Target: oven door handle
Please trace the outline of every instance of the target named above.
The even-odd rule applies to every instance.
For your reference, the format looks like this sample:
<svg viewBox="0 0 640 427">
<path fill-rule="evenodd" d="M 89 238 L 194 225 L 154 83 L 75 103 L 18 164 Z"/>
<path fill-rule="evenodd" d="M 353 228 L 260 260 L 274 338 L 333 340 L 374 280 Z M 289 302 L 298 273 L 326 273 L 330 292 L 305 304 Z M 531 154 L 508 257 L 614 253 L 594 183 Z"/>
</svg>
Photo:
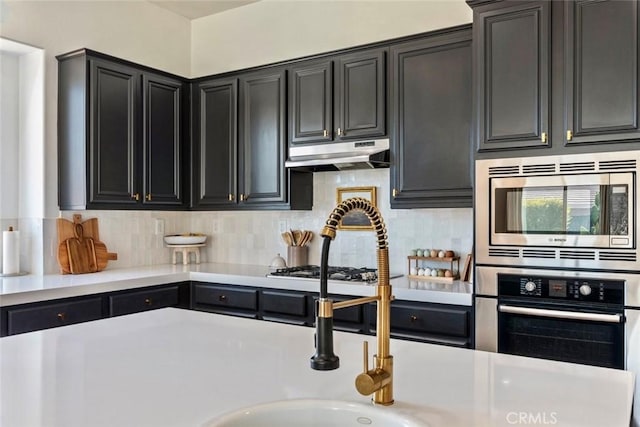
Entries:
<svg viewBox="0 0 640 427">
<path fill-rule="evenodd" d="M 529 315 L 541 317 L 558 318 L 562 319 L 581 320 L 602 322 L 611 323 L 622 323 L 623 319 L 622 315 L 618 314 L 610 314 L 588 313 L 566 311 L 523 307 L 513 306 L 500 304 L 497 311 L 507 313 Z"/>
</svg>

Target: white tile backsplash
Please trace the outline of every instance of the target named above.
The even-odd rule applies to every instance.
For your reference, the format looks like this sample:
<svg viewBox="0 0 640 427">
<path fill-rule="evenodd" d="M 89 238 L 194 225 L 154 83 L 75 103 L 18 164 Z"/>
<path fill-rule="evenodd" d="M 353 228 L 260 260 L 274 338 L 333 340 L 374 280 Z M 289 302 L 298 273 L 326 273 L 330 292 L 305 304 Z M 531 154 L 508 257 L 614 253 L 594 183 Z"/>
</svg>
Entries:
<svg viewBox="0 0 640 427">
<path fill-rule="evenodd" d="M 321 241 L 317 235 L 336 203 L 336 187 L 376 186 L 378 194 L 377 204 L 386 223 L 389 239 L 390 271 L 406 274 L 408 252 L 415 248 L 451 249 L 463 256 L 471 251 L 473 239 L 473 216 L 471 208 L 440 209 L 390 209 L 389 194 L 389 169 L 314 173 L 314 204 L 312 211 L 237 211 L 219 212 L 111 211 L 82 211 L 83 218 L 98 217 L 101 241 L 105 243 L 109 251 L 118 253 L 118 261 L 110 261 L 108 269 L 170 263 L 171 249 L 165 247 L 161 236 L 155 234 L 155 218 L 162 218 L 165 223 L 165 234 L 188 232 L 198 232 L 210 235 L 206 246 L 201 251 L 201 262 L 214 262 L 268 265 L 278 252 L 286 260 L 286 246 L 280 235 L 280 222 L 286 222 L 287 228 L 312 230 L 316 235 L 309 245 L 309 263 L 319 264 Z M 376 267 L 376 240 L 373 232 L 340 230 L 331 246 L 330 265 L 340 265 Z M 48 245 L 56 245 L 55 219 L 45 221 L 45 257 L 52 257 Z M 52 259 L 45 260 L 44 265 L 47 273 L 58 272 L 54 253 Z M 71 219 L 73 212 L 63 212 L 63 217 Z"/>
</svg>

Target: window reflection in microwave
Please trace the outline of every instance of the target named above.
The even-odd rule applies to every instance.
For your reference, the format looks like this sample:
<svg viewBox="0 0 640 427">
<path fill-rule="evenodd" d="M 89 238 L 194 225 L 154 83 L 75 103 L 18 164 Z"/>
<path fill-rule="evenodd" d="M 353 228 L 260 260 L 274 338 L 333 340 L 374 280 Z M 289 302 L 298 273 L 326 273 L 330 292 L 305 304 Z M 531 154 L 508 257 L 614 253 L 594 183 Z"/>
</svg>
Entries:
<svg viewBox="0 0 640 427">
<path fill-rule="evenodd" d="M 495 188 L 496 201 L 495 231 L 499 233 L 536 234 L 601 235 L 626 235 L 628 227 L 627 211 L 628 197 L 627 185 L 574 185 L 570 186 L 555 186 L 512 188 Z"/>
</svg>

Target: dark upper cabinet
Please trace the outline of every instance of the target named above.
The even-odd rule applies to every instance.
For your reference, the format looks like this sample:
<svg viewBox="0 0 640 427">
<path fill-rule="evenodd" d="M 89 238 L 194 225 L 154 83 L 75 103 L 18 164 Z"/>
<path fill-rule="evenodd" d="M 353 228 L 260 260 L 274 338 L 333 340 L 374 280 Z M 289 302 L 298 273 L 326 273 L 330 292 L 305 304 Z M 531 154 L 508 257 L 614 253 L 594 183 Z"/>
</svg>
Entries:
<svg viewBox="0 0 640 427">
<path fill-rule="evenodd" d="M 391 167 L 391 208 L 448 207 L 472 207 L 472 174 L 471 161 L 473 153 L 470 137 L 471 115 L 471 28 L 450 32 L 391 46 L 390 50 L 391 64 L 390 74 L 391 90 L 391 153 L 393 161 Z"/>
<path fill-rule="evenodd" d="M 143 203 L 149 205 L 182 205 L 184 200 L 183 193 L 182 165 L 183 159 L 182 148 L 183 82 L 157 75 L 145 73 L 142 80 L 143 84 L 143 141 L 144 159 L 143 166 L 144 188 L 144 198 Z"/>
<path fill-rule="evenodd" d="M 319 62 L 311 62 L 291 67 L 289 74 L 289 104 L 290 118 L 289 123 L 290 143 L 295 144 L 314 142 L 327 142 L 332 141 L 334 133 L 333 124 L 333 60 L 324 60 Z"/>
<path fill-rule="evenodd" d="M 640 109 L 639 82 L 640 70 L 638 58 L 639 14 L 637 1 L 578 1 L 564 2 L 565 53 L 565 124 L 563 136 L 568 145 L 599 142 L 624 142 L 630 140 L 640 141 L 639 115 Z"/>
<path fill-rule="evenodd" d="M 84 49 L 59 56 L 58 140 L 59 205 L 61 209 L 139 209 L 148 206 L 157 209 L 184 207 L 184 193 L 182 141 L 184 137 L 183 120 L 183 81 L 168 75 L 152 72 L 146 68 Z"/>
<path fill-rule="evenodd" d="M 194 157 L 192 164 L 193 168 L 193 192 L 192 199 L 195 207 L 208 208 L 214 208 L 234 207 L 236 203 L 236 195 L 238 191 L 237 178 L 237 166 L 238 162 L 237 149 L 238 145 L 237 132 L 237 106 L 238 82 L 237 78 L 228 78 L 204 81 L 194 85 L 193 92 Z"/>
<path fill-rule="evenodd" d="M 551 51 L 550 43 L 551 3 L 544 1 L 507 1 L 474 8 L 474 25 L 475 63 L 474 120 L 478 151 L 544 146 L 549 143 L 550 105 L 549 106 Z"/>
<path fill-rule="evenodd" d="M 293 145 L 313 143 L 333 142 L 386 135 L 386 58 L 387 48 L 369 50 L 317 60 L 306 61 L 289 67 L 289 142 Z"/>
<path fill-rule="evenodd" d="M 638 46 L 639 18 L 638 1 L 577 0 L 558 2 L 542 0 L 525 2 L 515 1 L 488 2 L 484 0 L 467 0 L 474 9 L 474 134 L 478 152 L 530 148 L 544 148 L 546 153 L 572 153 L 607 150 L 610 143 L 624 143 L 615 149 L 631 148 L 630 142 L 640 142 L 640 74 Z"/>
<path fill-rule="evenodd" d="M 286 72 L 283 68 L 248 74 L 240 77 L 239 98 L 239 162 L 240 168 L 239 179 L 240 191 L 239 200 L 246 205 L 285 203 L 288 197 L 287 186 L 287 175 L 284 166 L 286 151 L 285 105 L 286 101 Z"/>
<path fill-rule="evenodd" d="M 335 121 L 337 128 L 336 132 L 339 139 L 347 139 L 386 135 L 386 129 L 386 49 L 376 49 L 347 55 L 339 56 L 336 61 L 336 84 L 337 92 L 336 96 Z"/>
<path fill-rule="evenodd" d="M 240 73 L 228 78 L 200 81 L 194 84 L 193 109 L 194 142 L 193 173 L 193 207 L 199 209 L 311 209 L 313 190 L 312 173 L 285 170 L 284 165 L 286 150 L 286 72 L 283 67 L 248 73 Z"/>
<path fill-rule="evenodd" d="M 139 87 L 140 73 L 131 67 L 96 59 L 89 59 L 90 74 L 89 81 L 89 142 L 88 146 L 90 165 L 88 177 L 89 183 L 89 195 L 88 204 L 119 204 L 134 205 L 138 203 L 134 195 L 139 186 L 138 175 L 138 141 Z M 71 163 L 68 167 L 73 168 Z"/>
</svg>

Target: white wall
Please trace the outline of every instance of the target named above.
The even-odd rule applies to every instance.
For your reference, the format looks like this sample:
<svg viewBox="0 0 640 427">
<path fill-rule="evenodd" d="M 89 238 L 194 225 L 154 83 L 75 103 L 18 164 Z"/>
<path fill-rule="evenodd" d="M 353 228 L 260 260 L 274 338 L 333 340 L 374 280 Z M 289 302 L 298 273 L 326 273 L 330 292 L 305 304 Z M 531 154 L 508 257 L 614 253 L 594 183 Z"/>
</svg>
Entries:
<svg viewBox="0 0 640 427">
<path fill-rule="evenodd" d="M 0 218 L 18 218 L 18 187 L 15 179 L 18 175 L 19 104 L 19 92 L 18 88 L 19 74 L 19 61 L 17 55 L 1 52 L 0 57 L 0 196 Z"/>
<path fill-rule="evenodd" d="M 262 0 L 262 1 L 214 15 L 194 20 L 192 24 L 191 70 L 194 77 L 270 63 L 433 30 L 472 22 L 472 12 L 463 0 L 381 1 L 322 1 Z"/>
</svg>

